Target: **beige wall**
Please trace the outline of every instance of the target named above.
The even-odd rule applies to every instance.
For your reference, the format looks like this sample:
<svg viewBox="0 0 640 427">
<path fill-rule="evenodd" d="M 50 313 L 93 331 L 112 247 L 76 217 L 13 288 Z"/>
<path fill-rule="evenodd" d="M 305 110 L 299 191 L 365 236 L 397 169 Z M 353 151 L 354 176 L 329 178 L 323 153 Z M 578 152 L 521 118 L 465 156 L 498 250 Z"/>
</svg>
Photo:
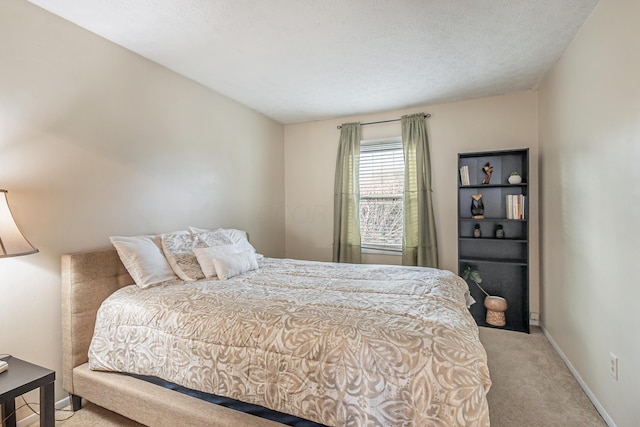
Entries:
<svg viewBox="0 0 640 427">
<path fill-rule="evenodd" d="M 560 60 L 544 80 L 539 95 L 540 112 L 541 250 L 543 294 L 542 299 L 542 322 L 547 332 L 586 386 L 618 427 L 636 426 L 640 417 L 638 394 L 640 386 L 640 288 L 635 272 L 638 260 L 640 236 L 640 32 L 640 3 L 636 0 L 601 0 L 584 26 Z M 612 351 L 619 359 L 619 381 L 609 375 L 609 355 Z"/>
<path fill-rule="evenodd" d="M 389 112 L 383 114 L 347 117 L 340 119 L 285 126 L 286 251 L 287 257 L 326 261 L 330 261 L 332 256 L 333 198 L 334 175 L 339 133 L 336 126 L 342 123 L 356 121 L 366 122 L 398 118 L 402 115 L 421 111 L 431 113 L 432 117 L 427 119 L 430 144 L 435 211 L 439 251 L 440 267 L 457 272 L 457 153 L 462 152 L 530 147 L 531 216 L 530 221 L 531 251 L 531 311 L 538 312 L 538 272 L 537 151 L 538 139 L 537 96 L 535 92 L 521 92 L 510 95 Z M 400 121 L 386 124 L 363 126 L 363 140 L 401 135 Z M 365 262 L 399 263 L 399 257 L 367 256 Z"/>
<path fill-rule="evenodd" d="M 9 190 L 9 199 L 19 225 L 41 253 L 25 257 L 0 260 L 0 353 L 9 353 L 60 371 L 61 360 L 59 258 L 62 253 L 107 246 L 110 234 L 158 233 L 191 225 L 240 227 L 250 231 L 254 244 L 266 255 L 330 261 L 333 214 L 333 179 L 339 131 L 335 127 L 342 122 L 382 120 L 420 111 L 432 113 L 428 119 L 441 267 L 456 271 L 456 154 L 460 152 L 529 147 L 531 158 L 531 311 L 540 311 L 548 334 L 588 388 L 619 426 L 631 426 L 640 416 L 634 395 L 640 386 L 640 340 L 633 338 L 640 325 L 640 286 L 635 285 L 632 269 L 640 238 L 638 192 L 640 177 L 640 58 L 639 2 L 632 0 L 602 0 L 572 45 L 544 81 L 539 96 L 531 92 L 283 127 L 261 115 L 58 18 L 22 0 L 0 1 L 0 186 Z M 399 122 L 362 128 L 365 139 L 400 135 Z M 538 303 L 538 169 L 540 173 L 541 212 L 542 308 Z M 620 378 L 617 382 L 608 375 L 609 351 L 620 357 Z M 367 262 L 397 262 L 397 257 L 366 257 Z M 58 382 L 56 399 L 65 397 Z"/>
<path fill-rule="evenodd" d="M 60 285 L 60 254 L 68 252 L 109 246 L 109 235 L 164 232 L 193 225 L 205 227 L 230 226 L 247 229 L 260 252 L 273 256 L 284 256 L 284 199 L 283 126 L 255 112 L 21 0 L 1 0 L 0 11 L 0 186 L 9 190 L 9 199 L 18 224 L 41 253 L 25 257 L 0 260 L 0 353 L 9 353 L 59 371 L 61 366 Z M 64 397 L 58 380 L 55 398 Z"/>
</svg>

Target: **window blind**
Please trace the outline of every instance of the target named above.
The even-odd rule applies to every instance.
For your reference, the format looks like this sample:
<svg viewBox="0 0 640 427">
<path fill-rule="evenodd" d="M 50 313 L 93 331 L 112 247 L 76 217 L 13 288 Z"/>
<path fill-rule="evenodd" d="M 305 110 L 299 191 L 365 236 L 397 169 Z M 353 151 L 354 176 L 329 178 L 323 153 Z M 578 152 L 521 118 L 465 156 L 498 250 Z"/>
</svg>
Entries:
<svg viewBox="0 0 640 427">
<path fill-rule="evenodd" d="M 360 221 L 362 246 L 372 248 L 395 249 L 402 249 L 403 219 L 404 163 L 402 144 L 400 139 L 370 142 L 364 141 L 361 144 L 359 177 L 360 181 Z"/>
</svg>

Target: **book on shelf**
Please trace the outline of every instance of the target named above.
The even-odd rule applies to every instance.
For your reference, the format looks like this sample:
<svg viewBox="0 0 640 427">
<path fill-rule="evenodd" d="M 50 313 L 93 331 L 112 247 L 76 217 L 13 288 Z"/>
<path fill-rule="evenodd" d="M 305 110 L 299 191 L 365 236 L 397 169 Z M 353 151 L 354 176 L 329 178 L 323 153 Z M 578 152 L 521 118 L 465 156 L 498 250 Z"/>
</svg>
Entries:
<svg viewBox="0 0 640 427">
<path fill-rule="evenodd" d="M 526 197 L 522 194 L 517 195 L 506 195 L 506 218 L 509 219 L 521 220 L 525 219 L 525 211 Z"/>
<path fill-rule="evenodd" d="M 469 169 L 467 165 L 463 165 L 465 166 L 460 167 L 460 179 L 461 185 L 466 186 L 470 185 L 469 173 Z"/>
</svg>

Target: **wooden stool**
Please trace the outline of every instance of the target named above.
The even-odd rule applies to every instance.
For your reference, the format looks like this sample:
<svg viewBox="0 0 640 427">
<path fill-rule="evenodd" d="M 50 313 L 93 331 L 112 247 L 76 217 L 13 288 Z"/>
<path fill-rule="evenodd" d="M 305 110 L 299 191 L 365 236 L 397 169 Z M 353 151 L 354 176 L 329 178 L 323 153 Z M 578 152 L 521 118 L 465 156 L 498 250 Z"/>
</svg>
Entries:
<svg viewBox="0 0 640 427">
<path fill-rule="evenodd" d="M 502 327 L 506 325 L 505 312 L 507 308 L 507 303 L 505 299 L 501 297 L 493 296 L 487 296 L 484 301 L 484 304 L 487 309 L 486 321 L 489 325 L 498 326 Z"/>
</svg>

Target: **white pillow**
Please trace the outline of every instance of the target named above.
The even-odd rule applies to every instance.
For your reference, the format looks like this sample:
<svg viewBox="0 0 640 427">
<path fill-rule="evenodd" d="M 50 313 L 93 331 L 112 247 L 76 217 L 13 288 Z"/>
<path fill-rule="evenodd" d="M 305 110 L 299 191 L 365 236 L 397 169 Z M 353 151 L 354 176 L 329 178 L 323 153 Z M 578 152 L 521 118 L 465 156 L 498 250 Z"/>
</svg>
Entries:
<svg viewBox="0 0 640 427">
<path fill-rule="evenodd" d="M 206 278 L 215 278 L 217 275 L 213 259 L 224 255 L 228 253 L 239 253 L 233 244 L 227 244 L 229 245 L 224 245 L 202 248 L 195 248 L 193 251 L 202 270 Z"/>
<path fill-rule="evenodd" d="M 125 267 L 137 285 L 141 288 L 146 288 L 152 285 L 175 279 L 177 278 L 163 253 L 161 246 L 161 239 L 159 235 L 154 236 L 113 236 L 109 238 Z"/>
<path fill-rule="evenodd" d="M 256 249 L 250 244 L 248 240 L 247 233 L 241 230 L 235 229 L 224 229 L 227 233 L 234 244 L 240 251 L 251 251 L 252 253 L 256 253 Z"/>
<path fill-rule="evenodd" d="M 241 251 L 243 252 L 227 253 L 212 259 L 219 280 L 224 280 L 246 272 L 258 269 L 258 265 L 255 254 L 249 251 Z"/>
</svg>

